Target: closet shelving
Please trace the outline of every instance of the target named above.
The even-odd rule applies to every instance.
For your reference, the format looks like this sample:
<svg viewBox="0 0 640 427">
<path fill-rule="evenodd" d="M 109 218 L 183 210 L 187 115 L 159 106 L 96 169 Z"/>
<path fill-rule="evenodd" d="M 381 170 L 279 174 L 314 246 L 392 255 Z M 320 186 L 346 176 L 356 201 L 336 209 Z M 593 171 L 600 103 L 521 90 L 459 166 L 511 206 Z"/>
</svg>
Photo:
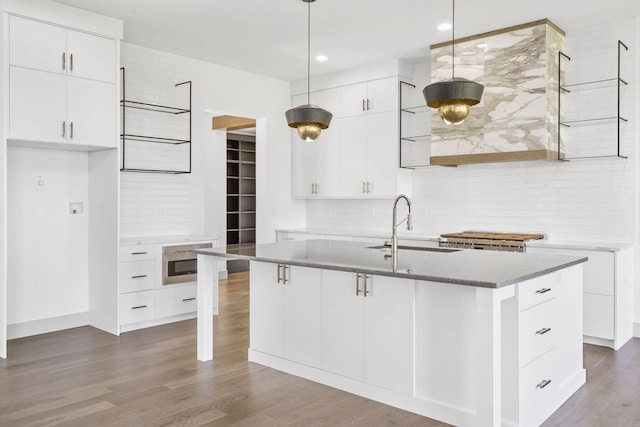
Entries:
<svg viewBox="0 0 640 427">
<path fill-rule="evenodd" d="M 233 134 L 229 133 L 227 137 L 227 245 L 246 243 L 255 243 L 256 233 L 256 161 L 255 138 L 251 135 Z"/>
<path fill-rule="evenodd" d="M 562 65 L 564 61 L 571 61 L 571 58 L 563 52 L 558 52 L 558 128 L 557 133 L 558 155 L 558 160 L 571 160 L 605 158 L 620 158 L 625 159 L 628 157 L 621 153 L 621 125 L 629 120 L 621 114 L 621 93 L 624 87 L 628 85 L 628 81 L 621 77 L 621 59 L 623 52 L 629 51 L 627 45 L 618 39 L 617 50 L 617 76 L 612 78 L 600 79 L 574 83 L 564 84 L 562 81 L 563 72 Z M 615 123 L 616 131 L 616 141 L 615 154 L 586 156 L 562 157 L 561 153 L 562 135 L 562 129 L 568 130 L 573 127 L 599 123 Z M 582 91 L 589 91 L 597 94 L 599 91 L 611 91 L 616 89 L 616 111 L 609 114 L 605 114 L 574 119 L 567 119 L 563 117 L 562 106 L 562 95 L 570 96 L 571 93 Z"/>
<path fill-rule="evenodd" d="M 192 86 L 192 82 L 188 81 L 177 83 L 173 87 L 178 88 L 183 87 L 188 89 L 188 102 L 189 108 L 176 107 L 170 106 L 136 101 L 127 99 L 126 95 L 125 74 L 125 68 L 121 67 L 121 74 L 122 97 L 120 101 L 121 111 L 121 171 L 126 172 L 160 173 L 171 174 L 186 174 L 191 173 L 191 148 L 192 122 L 191 118 Z M 127 143 L 132 141 L 155 144 L 167 144 L 176 146 L 181 145 L 188 145 L 188 150 L 184 150 L 180 154 L 188 157 L 188 159 L 180 159 L 189 164 L 187 169 L 172 169 L 129 167 L 127 163 Z M 139 134 L 127 133 L 127 110 L 134 109 L 175 116 L 180 115 L 188 115 L 188 138 L 172 138 L 143 134 Z"/>
</svg>

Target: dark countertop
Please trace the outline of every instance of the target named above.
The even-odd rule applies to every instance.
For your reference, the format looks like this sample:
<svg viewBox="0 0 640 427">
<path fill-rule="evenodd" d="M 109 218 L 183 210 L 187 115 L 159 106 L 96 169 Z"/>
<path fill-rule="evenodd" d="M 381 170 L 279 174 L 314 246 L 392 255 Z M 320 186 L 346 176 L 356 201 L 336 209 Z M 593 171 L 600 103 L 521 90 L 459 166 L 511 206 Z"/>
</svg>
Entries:
<svg viewBox="0 0 640 427">
<path fill-rule="evenodd" d="M 206 249 L 197 249 L 196 253 L 226 258 L 243 259 L 352 272 L 481 287 L 498 288 L 540 276 L 587 261 L 588 257 L 564 256 L 509 252 L 470 250 L 461 250 L 453 252 L 407 250 L 399 249 L 397 270 L 393 271 L 390 260 L 384 258 L 385 254 L 390 255 L 390 251 L 370 248 L 371 242 L 362 242 L 323 240 L 307 240 L 305 241 L 289 241 L 269 244 L 243 245 Z"/>
</svg>

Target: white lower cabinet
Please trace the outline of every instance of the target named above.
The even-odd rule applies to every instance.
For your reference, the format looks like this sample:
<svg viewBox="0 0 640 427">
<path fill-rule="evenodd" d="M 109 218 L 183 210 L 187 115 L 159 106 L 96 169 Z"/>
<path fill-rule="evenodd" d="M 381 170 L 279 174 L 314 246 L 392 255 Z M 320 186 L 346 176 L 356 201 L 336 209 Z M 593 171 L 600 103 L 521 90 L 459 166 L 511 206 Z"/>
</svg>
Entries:
<svg viewBox="0 0 640 427">
<path fill-rule="evenodd" d="M 193 285 L 172 285 L 156 291 L 156 317 L 166 317 L 194 312 L 197 310 L 196 302 L 197 292 L 197 287 L 194 283 Z"/>
<path fill-rule="evenodd" d="M 588 257 L 589 259 L 584 265 L 583 306 L 583 324 L 584 342 L 592 344 L 608 346 L 616 350 L 626 343 L 633 335 L 633 285 L 630 272 L 633 268 L 633 255 L 631 249 L 611 250 L 589 250 L 554 247 L 527 247 L 527 253 L 537 253 Z"/>
<path fill-rule="evenodd" d="M 387 389 L 409 395 L 413 394 L 413 312 L 414 282 L 409 280 L 328 270 L 322 271 L 322 366 L 325 370 Z"/>
<path fill-rule="evenodd" d="M 250 345 L 252 349 L 314 367 L 321 367 L 321 270 L 310 268 L 252 261 L 250 269 L 251 274 L 250 287 Z"/>
<path fill-rule="evenodd" d="M 151 290 L 149 291 L 133 292 L 120 295 L 120 325 L 142 322 L 155 318 L 156 313 L 155 306 L 156 306 L 155 291 Z"/>
</svg>

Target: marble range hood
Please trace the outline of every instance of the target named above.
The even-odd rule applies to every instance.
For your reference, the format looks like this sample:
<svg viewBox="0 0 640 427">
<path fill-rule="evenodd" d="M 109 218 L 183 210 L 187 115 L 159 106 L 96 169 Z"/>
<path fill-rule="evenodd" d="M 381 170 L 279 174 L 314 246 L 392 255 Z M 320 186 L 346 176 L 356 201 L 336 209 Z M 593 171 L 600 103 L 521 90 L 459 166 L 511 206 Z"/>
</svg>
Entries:
<svg viewBox="0 0 640 427">
<path fill-rule="evenodd" d="M 564 49 L 564 31 L 546 19 L 456 40 L 455 46 L 455 77 L 463 77 L 483 84 L 485 88 L 481 102 L 472 108 L 466 121 L 459 125 L 445 125 L 434 111 L 431 115 L 431 165 L 454 166 L 464 164 L 546 159 L 558 160 L 558 146 L 562 159 L 564 150 L 557 136 L 558 106 L 558 52 Z M 431 82 L 451 78 L 451 42 L 431 45 Z"/>
</svg>

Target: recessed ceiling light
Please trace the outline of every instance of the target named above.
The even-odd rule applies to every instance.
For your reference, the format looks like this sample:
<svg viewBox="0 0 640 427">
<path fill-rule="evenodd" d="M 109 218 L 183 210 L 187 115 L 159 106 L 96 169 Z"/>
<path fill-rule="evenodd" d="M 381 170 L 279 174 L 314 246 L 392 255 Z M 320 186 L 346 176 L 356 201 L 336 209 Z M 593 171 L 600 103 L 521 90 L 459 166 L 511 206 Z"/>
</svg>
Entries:
<svg viewBox="0 0 640 427">
<path fill-rule="evenodd" d="M 328 60 L 328 57 L 325 55 L 319 55 L 315 57 L 316 61 L 320 62 L 324 62 Z"/>
<path fill-rule="evenodd" d="M 437 29 L 441 31 L 447 31 L 451 29 L 452 27 L 452 25 L 450 23 L 444 22 L 437 26 Z"/>
</svg>

